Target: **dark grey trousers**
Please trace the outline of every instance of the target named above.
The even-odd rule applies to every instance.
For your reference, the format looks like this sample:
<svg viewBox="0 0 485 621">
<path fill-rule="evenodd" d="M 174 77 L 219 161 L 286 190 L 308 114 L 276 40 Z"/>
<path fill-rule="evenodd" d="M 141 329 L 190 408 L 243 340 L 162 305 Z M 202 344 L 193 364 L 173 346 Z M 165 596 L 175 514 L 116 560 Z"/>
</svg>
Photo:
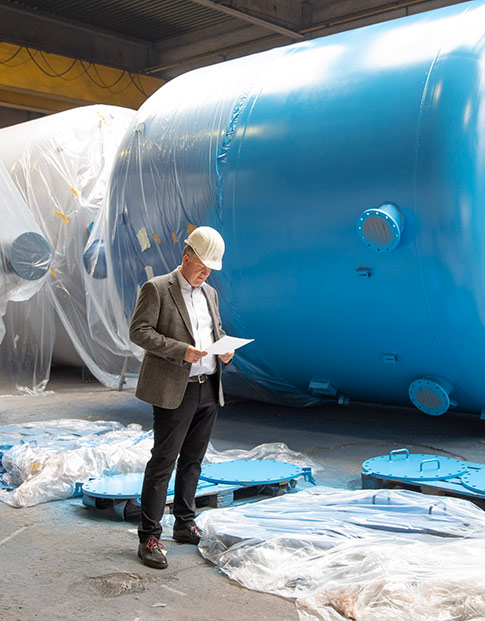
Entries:
<svg viewBox="0 0 485 621">
<path fill-rule="evenodd" d="M 178 456 L 175 485 L 173 511 L 178 526 L 192 523 L 195 517 L 195 494 L 201 470 L 201 464 L 207 448 L 218 409 L 218 392 L 217 377 L 215 373 L 203 384 L 189 382 L 181 406 L 172 410 L 153 406 L 154 414 L 154 445 L 151 458 L 146 465 L 141 500 L 141 521 L 138 532 L 140 542 L 160 537 L 162 530 L 160 523 L 165 507 L 168 484 Z"/>
</svg>

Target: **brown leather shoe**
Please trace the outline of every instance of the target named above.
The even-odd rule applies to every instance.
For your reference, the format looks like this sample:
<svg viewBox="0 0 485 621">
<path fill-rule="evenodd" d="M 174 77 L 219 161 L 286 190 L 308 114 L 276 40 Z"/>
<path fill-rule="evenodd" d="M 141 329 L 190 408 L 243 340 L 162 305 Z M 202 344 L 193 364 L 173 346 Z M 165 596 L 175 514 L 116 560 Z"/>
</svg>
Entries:
<svg viewBox="0 0 485 621">
<path fill-rule="evenodd" d="M 168 562 L 166 558 L 166 552 L 158 539 L 150 539 L 139 544 L 138 551 L 138 555 L 144 564 L 153 568 L 162 569 L 166 568 L 168 566 Z"/>
<path fill-rule="evenodd" d="M 198 546 L 202 533 L 202 532 L 193 522 L 192 524 L 180 526 L 174 525 L 173 530 L 173 539 L 179 542 L 184 543 L 190 543 Z"/>
</svg>

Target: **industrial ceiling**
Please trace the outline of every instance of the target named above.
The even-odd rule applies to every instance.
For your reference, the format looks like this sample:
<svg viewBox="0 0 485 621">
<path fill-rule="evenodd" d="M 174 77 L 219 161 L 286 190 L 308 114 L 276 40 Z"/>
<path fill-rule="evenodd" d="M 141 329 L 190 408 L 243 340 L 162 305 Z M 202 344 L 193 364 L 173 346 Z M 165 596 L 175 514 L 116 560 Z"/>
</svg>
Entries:
<svg viewBox="0 0 485 621">
<path fill-rule="evenodd" d="M 0 105 L 35 110 L 45 113 L 94 102 L 100 97 L 100 102 L 137 107 L 144 99 L 166 81 L 188 70 L 280 46 L 452 4 L 457 4 L 461 0 L 398 0 L 391 2 L 384 0 L 82 0 L 0 0 L 0 69 Z M 107 86 L 123 81 L 130 81 L 117 99 Z M 86 87 L 79 83 L 76 89 L 71 74 L 76 71 L 83 73 Z M 99 82 L 100 66 L 106 73 Z M 43 81 L 39 94 L 36 84 Z M 59 85 L 64 78 L 63 90 Z"/>
</svg>

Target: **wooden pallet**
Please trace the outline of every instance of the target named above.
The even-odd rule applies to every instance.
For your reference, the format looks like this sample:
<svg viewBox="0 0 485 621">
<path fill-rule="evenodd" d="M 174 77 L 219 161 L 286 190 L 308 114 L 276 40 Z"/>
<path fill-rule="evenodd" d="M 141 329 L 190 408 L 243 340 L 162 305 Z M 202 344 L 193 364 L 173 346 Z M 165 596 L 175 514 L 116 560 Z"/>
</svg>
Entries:
<svg viewBox="0 0 485 621">
<path fill-rule="evenodd" d="M 240 502 L 249 502 L 258 500 L 264 497 L 281 495 L 290 490 L 293 486 L 286 482 L 277 484 L 250 486 L 227 485 L 221 484 L 208 484 L 197 490 L 195 499 L 197 508 L 207 507 L 216 508 L 227 507 Z M 92 497 L 85 494 L 82 498 L 83 505 L 102 511 L 107 516 L 129 521 L 138 520 L 140 513 L 139 499 L 117 499 Z M 174 494 L 167 494 L 166 511 L 172 513 Z"/>
<path fill-rule="evenodd" d="M 406 489 L 432 495 L 455 497 L 464 499 L 473 502 L 478 506 L 485 510 L 485 494 L 473 491 L 465 487 L 459 477 L 445 480 L 431 481 L 426 481 L 391 479 L 362 472 L 361 476 L 363 489 Z M 468 471 L 482 469 L 485 465 L 472 462 L 463 462 L 467 467 Z"/>
<path fill-rule="evenodd" d="M 213 484 L 213 491 L 208 488 L 204 488 L 200 497 L 196 497 L 196 507 L 209 506 L 215 508 L 229 506 L 239 502 L 248 502 L 261 499 L 263 497 L 270 497 L 282 495 L 294 487 L 287 482 L 272 484 L 244 486 Z"/>
</svg>

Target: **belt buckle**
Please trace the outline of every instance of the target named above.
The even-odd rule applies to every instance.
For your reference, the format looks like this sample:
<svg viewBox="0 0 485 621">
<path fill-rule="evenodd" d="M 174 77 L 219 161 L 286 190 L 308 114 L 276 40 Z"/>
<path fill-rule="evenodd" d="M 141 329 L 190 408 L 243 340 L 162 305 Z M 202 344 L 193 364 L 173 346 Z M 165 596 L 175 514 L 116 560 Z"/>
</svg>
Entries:
<svg viewBox="0 0 485 621">
<path fill-rule="evenodd" d="M 203 374 L 197 376 L 198 382 L 199 384 L 203 384 L 205 382 L 206 378 L 207 377 Z"/>
</svg>

